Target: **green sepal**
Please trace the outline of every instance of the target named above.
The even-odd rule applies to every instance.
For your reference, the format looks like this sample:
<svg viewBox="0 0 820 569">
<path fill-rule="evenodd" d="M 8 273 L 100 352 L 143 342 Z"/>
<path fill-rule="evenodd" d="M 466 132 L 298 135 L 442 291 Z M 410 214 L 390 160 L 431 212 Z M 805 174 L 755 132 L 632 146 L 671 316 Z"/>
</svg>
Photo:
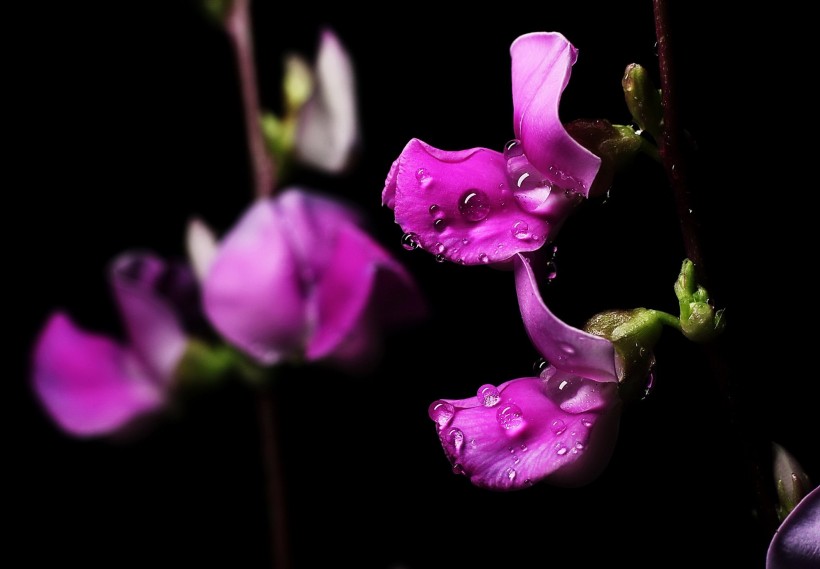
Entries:
<svg viewBox="0 0 820 569">
<path fill-rule="evenodd" d="M 711 341 L 719 335 L 725 327 L 724 309 L 715 310 L 714 306 L 710 303 L 708 292 L 696 282 L 695 265 L 689 259 L 685 259 L 678 277 L 674 285 L 674 290 L 679 302 L 681 331 L 690 340 L 701 343 Z"/>
<path fill-rule="evenodd" d="M 175 371 L 174 378 L 174 384 L 178 390 L 191 391 L 212 388 L 225 382 L 231 377 L 238 377 L 251 383 L 261 383 L 270 375 L 266 369 L 252 362 L 244 355 L 231 346 L 224 344 L 211 344 L 192 337 L 188 342 L 184 353 Z"/>
<path fill-rule="evenodd" d="M 663 113 L 660 90 L 655 87 L 648 75 L 647 71 L 640 65 L 633 63 L 626 67 L 622 81 L 622 86 L 627 106 L 633 119 L 641 130 L 648 132 L 654 139 L 656 143 L 660 142 L 662 134 L 663 118 Z"/>
</svg>

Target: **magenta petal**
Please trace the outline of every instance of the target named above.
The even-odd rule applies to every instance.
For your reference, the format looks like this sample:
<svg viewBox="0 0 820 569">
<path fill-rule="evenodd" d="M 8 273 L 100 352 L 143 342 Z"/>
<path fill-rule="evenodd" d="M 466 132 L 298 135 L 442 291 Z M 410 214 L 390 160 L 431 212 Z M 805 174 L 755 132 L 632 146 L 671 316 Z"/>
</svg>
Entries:
<svg viewBox="0 0 820 569">
<path fill-rule="evenodd" d="M 264 363 L 273 364 L 301 350 L 307 330 L 306 313 L 306 292 L 302 284 L 301 268 L 291 245 L 292 234 L 305 228 L 295 227 L 278 213 L 272 199 L 256 202 L 242 217 L 237 224 L 223 239 L 206 275 L 203 285 L 203 300 L 205 313 L 216 329 L 230 342 Z"/>
<path fill-rule="evenodd" d="M 773 537 L 767 553 L 766 569 L 817 569 L 820 565 L 820 487 L 815 487 L 810 493 L 803 498 L 784 520 Z"/>
<path fill-rule="evenodd" d="M 50 317 L 35 344 L 33 355 L 33 380 L 36 393 L 53 419 L 66 431 L 74 435 L 91 436 L 107 434 L 117 430 L 139 416 L 159 409 L 165 403 L 163 393 L 132 351 L 124 348 L 107 337 L 88 333 L 75 326 L 66 314 L 56 313 Z"/>
<path fill-rule="evenodd" d="M 477 486 L 495 490 L 514 490 L 524 488 L 543 480 L 562 486 L 579 486 L 590 482 L 599 475 L 610 459 L 616 438 L 620 409 L 616 384 L 594 382 L 555 370 L 551 378 L 518 378 L 495 388 L 485 385 L 480 391 L 485 395 L 462 400 L 441 400 L 431 405 L 431 417 L 435 421 L 442 446 L 456 473 L 464 474 Z M 580 390 L 586 390 L 584 410 L 568 411 L 561 407 L 567 398 L 575 398 Z"/>
<path fill-rule="evenodd" d="M 568 134 L 559 117 L 560 97 L 569 80 L 571 69 L 577 58 L 577 50 L 560 33 L 530 33 L 518 37 L 511 46 L 512 66 L 512 83 L 514 114 L 514 130 L 517 138 L 521 140 L 528 160 L 541 172 L 549 176 L 554 183 L 566 188 L 579 191 L 586 197 L 600 166 L 600 159 L 578 143 Z"/>
<path fill-rule="evenodd" d="M 575 328 L 558 319 L 548 308 L 541 297 L 535 275 L 528 259 L 519 253 L 514 259 L 514 271 L 519 305 L 526 330 L 534 346 L 556 368 L 601 382 L 617 382 L 614 346 L 610 341 Z"/>
<path fill-rule="evenodd" d="M 391 209 L 395 209 L 395 201 L 397 182 L 397 178 L 399 163 L 399 159 L 396 159 L 391 165 L 391 167 L 386 177 L 385 184 L 382 194 L 382 205 L 389 207 Z"/>
<path fill-rule="evenodd" d="M 158 257 L 149 253 L 132 253 L 121 254 L 111 264 L 109 269 L 112 288 L 131 343 L 156 378 L 166 381 L 172 380 L 175 369 L 185 350 L 187 340 L 178 316 L 178 310 L 159 290 L 160 279 L 164 277 L 168 268 L 166 262 Z"/>
<path fill-rule="evenodd" d="M 440 150 L 414 138 L 407 144 L 398 160 L 398 167 L 394 178 L 392 168 L 383 195 L 383 201 L 389 204 L 391 195 L 395 194 L 394 206 L 395 220 L 405 232 L 414 234 L 421 247 L 427 251 L 451 261 L 471 265 L 505 261 L 517 252 L 537 250 L 548 239 L 551 226 L 546 220 L 519 208 L 507 182 L 506 162 L 502 154 L 482 147 L 453 152 Z"/>
</svg>

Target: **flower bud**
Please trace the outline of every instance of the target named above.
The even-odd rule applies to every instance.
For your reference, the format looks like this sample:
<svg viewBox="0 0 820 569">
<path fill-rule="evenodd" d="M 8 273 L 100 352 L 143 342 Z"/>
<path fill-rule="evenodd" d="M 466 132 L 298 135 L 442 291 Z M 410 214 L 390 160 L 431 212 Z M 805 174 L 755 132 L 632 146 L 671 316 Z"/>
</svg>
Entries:
<svg viewBox="0 0 820 569">
<path fill-rule="evenodd" d="M 654 85 L 643 67 L 634 63 L 627 66 L 622 81 L 622 85 L 627 106 L 634 120 L 641 130 L 648 132 L 658 143 L 661 139 L 663 116 L 660 91 Z"/>
<path fill-rule="evenodd" d="M 609 189 L 616 173 L 623 170 L 632 163 L 635 156 L 642 148 L 643 140 L 630 126 L 614 125 L 605 119 L 589 120 L 579 119 L 564 125 L 568 133 L 580 144 L 601 158 L 601 167 L 590 188 L 589 197 L 603 196 Z"/>
<path fill-rule="evenodd" d="M 808 493 L 812 488 L 810 479 L 801 466 L 792 455 L 777 443 L 772 443 L 773 453 L 773 472 L 777 490 L 778 502 L 777 512 L 781 522 Z"/>
</svg>

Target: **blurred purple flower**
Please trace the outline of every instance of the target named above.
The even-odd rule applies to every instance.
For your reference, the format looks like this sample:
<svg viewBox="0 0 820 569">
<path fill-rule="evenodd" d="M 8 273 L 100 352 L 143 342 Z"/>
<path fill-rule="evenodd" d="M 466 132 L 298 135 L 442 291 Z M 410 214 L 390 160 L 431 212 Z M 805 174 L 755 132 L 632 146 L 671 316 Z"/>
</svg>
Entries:
<svg viewBox="0 0 820 569">
<path fill-rule="evenodd" d="M 816 487 L 802 499 L 783 521 L 774 536 L 768 549 L 766 564 L 766 569 L 817 569 L 820 565 L 820 487 Z"/>
<path fill-rule="evenodd" d="M 63 430 L 75 436 L 99 436 L 122 430 L 136 420 L 159 410 L 167 404 L 175 370 L 185 350 L 187 339 L 184 331 L 185 307 L 196 307 L 195 293 L 196 284 L 188 267 L 173 265 L 147 252 L 130 252 L 118 256 L 109 266 L 110 284 L 122 318 L 128 342 L 122 343 L 111 337 L 83 331 L 64 311 L 57 311 L 49 317 L 34 345 L 32 371 L 34 391 L 48 413 Z"/>
<path fill-rule="evenodd" d="M 476 396 L 459 400 L 442 399 L 430 404 L 429 415 L 435 422 L 441 444 L 456 473 L 467 475 L 474 485 L 494 490 L 517 490 L 543 480 L 559 486 L 579 486 L 590 482 L 599 475 L 611 457 L 617 435 L 621 408 L 619 396 L 613 344 L 607 340 L 572 327 L 559 320 L 544 304 L 528 259 L 519 254 L 514 259 L 516 286 L 523 321 L 533 343 L 550 364 L 539 376 L 514 379 L 497 386 L 486 384 L 478 388 Z"/>
<path fill-rule="evenodd" d="M 442 259 L 469 265 L 507 261 L 516 253 L 536 250 L 552 239 L 570 212 L 587 194 L 600 166 L 600 159 L 575 141 L 564 128 L 558 114 L 560 97 L 569 80 L 571 68 L 577 58 L 577 51 L 560 33 L 529 33 L 516 38 L 511 47 L 515 139 L 507 144 L 503 153 L 483 148 L 454 151 L 439 150 L 415 138 L 408 143 L 388 172 L 381 202 L 395 211 L 395 220 L 410 241 Z"/>
<path fill-rule="evenodd" d="M 204 272 L 203 287 L 204 310 L 210 321 L 226 340 L 267 366 L 287 360 L 325 361 L 356 371 L 373 362 L 378 354 L 383 328 L 414 321 L 426 313 L 426 308 L 413 280 L 403 267 L 363 230 L 355 212 L 339 202 L 309 191 L 290 187 L 272 198 L 255 202 L 218 245 Z"/>
</svg>

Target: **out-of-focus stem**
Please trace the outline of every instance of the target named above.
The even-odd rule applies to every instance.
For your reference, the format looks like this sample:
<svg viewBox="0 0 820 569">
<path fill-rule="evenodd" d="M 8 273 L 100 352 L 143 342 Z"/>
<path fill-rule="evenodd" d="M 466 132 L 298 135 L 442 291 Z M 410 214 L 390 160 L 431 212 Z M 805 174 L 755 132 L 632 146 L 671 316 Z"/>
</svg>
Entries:
<svg viewBox="0 0 820 569">
<path fill-rule="evenodd" d="M 245 123 L 246 134 L 252 169 L 254 192 L 257 199 L 265 198 L 273 193 L 276 174 L 276 167 L 265 147 L 261 126 L 261 113 L 255 67 L 250 10 L 250 0 L 233 0 L 231 7 L 225 20 L 225 29 L 234 49 L 238 71 Z"/>
</svg>

